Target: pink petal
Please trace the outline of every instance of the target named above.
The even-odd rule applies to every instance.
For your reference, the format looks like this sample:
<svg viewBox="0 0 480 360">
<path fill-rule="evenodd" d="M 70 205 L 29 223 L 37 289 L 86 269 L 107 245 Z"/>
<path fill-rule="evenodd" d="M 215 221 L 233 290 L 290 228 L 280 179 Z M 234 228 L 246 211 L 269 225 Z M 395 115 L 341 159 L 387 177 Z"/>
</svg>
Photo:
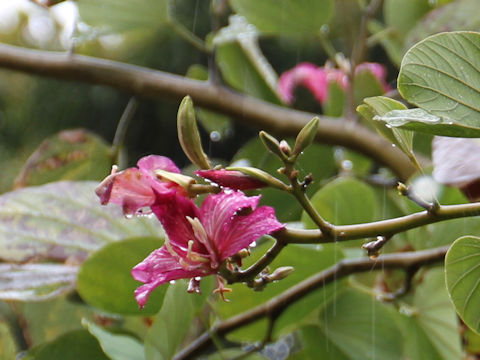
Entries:
<svg viewBox="0 0 480 360">
<path fill-rule="evenodd" d="M 135 289 L 135 297 L 140 306 L 143 307 L 146 303 L 150 294 L 156 287 L 172 280 L 175 280 L 183 278 L 193 278 L 197 276 L 202 276 L 209 275 L 203 269 L 185 270 L 180 264 L 176 258 L 169 253 L 165 246 L 162 246 L 161 248 L 154 251 L 145 259 L 131 270 L 131 273 L 134 279 L 144 283 L 145 284 Z"/>
<path fill-rule="evenodd" d="M 201 170 L 195 171 L 195 174 L 199 176 L 209 180 L 221 186 L 230 188 L 236 190 L 244 190 L 261 188 L 266 186 L 265 183 L 250 176 L 244 174 L 238 171 L 232 171 L 221 169 L 219 170 Z"/>
<path fill-rule="evenodd" d="M 188 241 L 196 238 L 189 222 L 186 217 L 195 218 L 199 218 L 198 209 L 192 200 L 172 192 L 168 193 L 157 193 L 155 202 L 151 205 L 151 209 L 160 221 L 172 245 L 178 247 L 182 254 L 186 254 L 188 247 Z M 208 253 L 202 244 L 195 240 L 192 250 L 200 254 L 206 255 Z"/>
<path fill-rule="evenodd" d="M 240 250 L 247 247 L 261 236 L 271 233 L 284 227 L 284 225 L 278 222 L 275 217 L 274 210 L 269 207 L 256 208 L 261 196 L 249 197 L 240 192 L 224 192 L 219 194 L 207 196 L 201 207 L 201 221 L 208 235 L 215 245 L 221 261 L 236 253 Z"/>
<path fill-rule="evenodd" d="M 315 97 L 320 102 L 324 102 L 327 96 L 327 87 L 326 74 L 323 68 L 320 68 L 310 63 L 301 63 L 294 67 L 293 69 L 289 70 L 282 74 L 278 82 L 278 89 L 280 96 L 285 103 L 290 104 L 294 102 L 294 91 L 297 86 L 302 85 L 311 91 Z"/>
<path fill-rule="evenodd" d="M 136 163 L 139 169 L 148 173 L 155 177 L 154 171 L 158 169 L 176 173 L 180 173 L 180 170 L 175 164 L 172 160 L 167 157 L 156 155 L 150 155 L 142 158 Z"/>
</svg>

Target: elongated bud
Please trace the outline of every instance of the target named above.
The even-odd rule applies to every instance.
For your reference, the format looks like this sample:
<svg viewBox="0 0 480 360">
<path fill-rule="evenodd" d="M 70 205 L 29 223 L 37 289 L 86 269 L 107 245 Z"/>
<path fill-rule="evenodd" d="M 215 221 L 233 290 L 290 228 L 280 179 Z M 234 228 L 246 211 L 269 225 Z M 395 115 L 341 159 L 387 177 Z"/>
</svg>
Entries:
<svg viewBox="0 0 480 360">
<path fill-rule="evenodd" d="M 294 268 L 290 266 L 283 266 L 285 267 L 280 267 L 275 270 L 274 271 L 271 275 L 268 275 L 270 281 L 276 281 L 281 280 L 285 278 L 294 271 Z"/>
<path fill-rule="evenodd" d="M 261 140 L 265 146 L 269 151 L 275 155 L 277 155 L 281 159 L 285 159 L 286 157 L 281 148 L 280 149 L 280 144 L 277 139 L 276 139 L 272 136 L 264 131 L 260 131 L 259 136 Z"/>
<path fill-rule="evenodd" d="M 315 117 L 305 125 L 299 133 L 296 139 L 295 145 L 293 151 L 293 155 L 298 155 L 306 149 L 313 141 L 317 133 L 319 124 L 319 117 Z"/>
<path fill-rule="evenodd" d="M 156 175 L 160 180 L 167 181 L 169 181 L 177 184 L 182 187 L 188 192 L 190 186 L 196 183 L 195 179 L 191 177 L 182 174 L 170 172 L 168 171 L 158 169 L 154 171 Z"/>
<path fill-rule="evenodd" d="M 180 144 L 184 152 L 191 162 L 202 169 L 210 169 L 211 166 L 207 157 L 203 150 L 197 125 L 195 113 L 192 100 L 190 96 L 186 96 L 182 101 L 179 108 L 177 116 L 177 131 Z"/>
<path fill-rule="evenodd" d="M 251 167 L 228 167 L 227 170 L 238 171 L 260 182 L 258 183 L 263 185 L 263 187 L 267 185 L 284 191 L 288 187 L 284 183 L 266 172 L 257 168 Z M 256 186 L 259 187 L 261 186 Z"/>
<path fill-rule="evenodd" d="M 291 149 L 289 145 L 286 140 L 281 140 L 279 144 L 281 151 L 288 157 L 290 157 L 292 153 Z"/>
</svg>

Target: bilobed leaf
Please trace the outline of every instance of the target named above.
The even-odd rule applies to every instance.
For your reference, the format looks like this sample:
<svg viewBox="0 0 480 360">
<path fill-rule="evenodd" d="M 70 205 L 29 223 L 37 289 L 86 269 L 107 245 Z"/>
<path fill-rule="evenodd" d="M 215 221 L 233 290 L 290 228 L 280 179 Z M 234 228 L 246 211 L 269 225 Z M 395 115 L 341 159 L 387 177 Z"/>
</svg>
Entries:
<svg viewBox="0 0 480 360">
<path fill-rule="evenodd" d="M 146 316 L 155 314 L 161 306 L 168 285 L 160 286 L 153 292 L 144 308 L 140 309 L 134 298 L 134 289 L 143 284 L 132 279 L 131 269 L 139 263 L 153 251 L 163 245 L 163 239 L 151 237 L 131 238 L 107 245 L 93 254 L 82 264 L 78 276 L 77 290 L 84 301 L 107 312 L 128 315 L 141 315 Z"/>
<path fill-rule="evenodd" d="M 168 21 L 168 14 L 169 0 L 104 0 L 100 1 L 96 0 L 78 0 L 78 6 L 81 19 L 89 25 L 102 28 L 106 31 L 119 32 L 141 29 L 155 30 Z"/>
<path fill-rule="evenodd" d="M 82 129 L 76 129 L 74 130 L 65 130 L 46 139 L 42 143 L 29 158 L 16 179 L 14 185 L 15 188 L 39 185 L 54 181 L 67 180 L 102 180 L 109 171 L 112 165 L 112 154 L 108 145 L 102 139 L 86 130 Z"/>
<path fill-rule="evenodd" d="M 480 332 L 480 314 L 478 311 L 480 304 L 480 238 L 471 236 L 464 236 L 455 241 L 447 253 L 445 261 L 445 269 L 447 288 L 451 299 L 458 313 L 467 326 L 476 332 Z"/>
<path fill-rule="evenodd" d="M 311 200 L 314 207 L 323 218 L 337 225 L 344 225 L 370 222 L 375 220 L 375 208 L 376 202 L 374 190 L 366 184 L 353 178 L 344 177 L 334 180 L 323 187 L 313 196 Z M 317 227 L 311 218 L 304 212 L 302 215 L 302 221 L 308 229 Z"/>
<path fill-rule="evenodd" d="M 113 334 L 89 321 L 83 318 L 82 324 L 98 341 L 105 354 L 112 360 L 145 360 L 145 355 L 143 346 L 135 339 L 129 336 L 120 334 Z"/>
<path fill-rule="evenodd" d="M 480 75 L 480 33 L 468 32 L 453 32 L 434 35 L 418 43 L 408 51 L 403 60 L 398 80 L 398 88 L 402 96 L 408 101 L 424 110 L 405 110 L 385 115 L 391 125 L 397 124 L 403 127 L 421 131 L 427 131 L 439 135 L 467 137 L 480 136 Z"/>
<path fill-rule="evenodd" d="M 123 216 L 121 207 L 114 205 L 102 206 L 94 191 L 98 183 L 94 182 L 58 182 L 36 187 L 30 187 L 13 191 L 0 196 L 0 258 L 6 261 L 21 262 L 31 258 L 65 260 L 71 256 L 82 260 L 90 253 L 109 243 L 130 237 L 143 236 L 162 235 L 157 219 L 147 217 L 127 219 Z"/>
<path fill-rule="evenodd" d="M 0 264 L 0 299 L 5 300 L 28 301 L 33 301 L 46 300 L 60 295 L 74 289 L 78 267 L 59 264 Z"/>
<path fill-rule="evenodd" d="M 168 287 L 163 304 L 145 338 L 145 351 L 147 360 L 167 360 L 172 359 L 174 354 L 178 351 L 183 339 L 192 326 L 192 322 L 195 316 L 201 309 L 211 290 L 209 279 L 202 279 L 202 295 L 187 293 L 187 283 L 183 280 L 179 280 Z"/>
<path fill-rule="evenodd" d="M 217 33 L 213 39 L 213 43 L 216 48 L 216 55 L 217 62 L 224 78 L 231 86 L 250 95 L 278 104 L 282 103 L 276 90 L 277 79 L 277 75 L 266 58 L 264 57 L 258 44 L 258 32 L 255 27 L 247 23 L 244 17 L 238 15 L 234 15 L 229 18 L 229 25 L 223 28 Z"/>
<path fill-rule="evenodd" d="M 413 359 L 421 358 L 432 359 L 453 360 L 462 358 L 461 339 L 458 329 L 458 321 L 453 307 L 448 298 L 448 294 L 444 284 L 444 275 L 442 269 L 433 269 L 426 274 L 415 290 L 411 309 L 403 312 L 408 315 L 406 319 L 405 335 L 406 357 Z"/>
<path fill-rule="evenodd" d="M 313 35 L 318 32 L 323 24 L 327 23 L 332 14 L 333 4 L 333 0 L 264 0 L 260 1 L 252 0 L 230 0 L 230 4 L 235 12 L 246 17 L 249 22 L 253 24 L 263 33 L 277 35 Z"/>
</svg>

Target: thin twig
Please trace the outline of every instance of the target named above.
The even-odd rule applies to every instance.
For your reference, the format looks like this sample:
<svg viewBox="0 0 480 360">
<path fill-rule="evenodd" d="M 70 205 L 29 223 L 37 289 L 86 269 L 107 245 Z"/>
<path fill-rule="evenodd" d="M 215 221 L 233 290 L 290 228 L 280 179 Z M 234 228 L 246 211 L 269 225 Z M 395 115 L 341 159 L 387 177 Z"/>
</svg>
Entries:
<svg viewBox="0 0 480 360">
<path fill-rule="evenodd" d="M 121 117 L 117 126 L 116 130 L 112 144 L 112 149 L 113 157 L 118 164 L 118 159 L 121 149 L 123 146 L 128 127 L 133 117 L 138 106 L 138 102 L 135 97 L 131 97 Z"/>
<path fill-rule="evenodd" d="M 246 124 L 261 128 L 280 136 L 296 136 L 303 126 L 315 116 L 314 114 L 284 108 L 241 94 L 220 86 L 175 75 L 145 68 L 113 61 L 78 55 L 27 49 L 0 43 L 0 67 L 56 78 L 110 86 L 138 96 L 160 99 L 173 99 L 178 101 L 188 94 L 192 97 L 196 105 L 229 115 Z M 405 155 L 397 148 L 392 146 L 379 135 L 359 124 L 347 123 L 344 119 L 321 116 L 316 140 L 327 144 L 344 146 L 357 151 L 391 168 L 401 181 L 405 181 L 416 170 Z"/>
<path fill-rule="evenodd" d="M 383 255 L 376 260 L 372 260 L 368 258 L 343 260 L 333 266 L 318 273 L 310 277 L 285 291 L 279 295 L 263 304 L 243 313 L 218 323 L 201 335 L 173 357 L 177 360 L 190 359 L 199 354 L 210 345 L 212 341 L 212 337 L 223 336 L 239 328 L 272 314 L 279 315 L 291 305 L 313 291 L 350 274 L 375 270 L 392 269 L 400 268 L 407 269 L 423 266 L 443 261 L 448 248 L 448 246 L 421 251 Z"/>
</svg>

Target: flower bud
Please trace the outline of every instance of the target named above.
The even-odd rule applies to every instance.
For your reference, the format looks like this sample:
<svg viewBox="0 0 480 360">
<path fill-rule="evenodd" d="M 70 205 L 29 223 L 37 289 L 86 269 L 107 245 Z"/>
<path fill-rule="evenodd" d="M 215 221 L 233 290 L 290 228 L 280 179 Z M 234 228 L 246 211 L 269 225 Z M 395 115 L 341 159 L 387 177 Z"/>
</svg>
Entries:
<svg viewBox="0 0 480 360">
<path fill-rule="evenodd" d="M 299 133 L 296 139 L 295 145 L 293 151 L 293 155 L 297 156 L 307 148 L 313 141 L 317 133 L 319 122 L 319 117 L 315 117 L 305 125 Z"/>
<path fill-rule="evenodd" d="M 280 267 L 275 270 L 271 275 L 268 275 L 269 280 L 272 281 L 276 281 L 281 280 L 285 278 L 294 271 L 294 268 L 290 266 L 283 266 L 285 267 Z"/>
<path fill-rule="evenodd" d="M 195 113 L 192 100 L 188 95 L 182 101 L 179 108 L 177 116 L 177 131 L 180 144 L 185 154 L 193 164 L 197 165 L 200 169 L 210 169 L 211 166 L 207 157 L 202 148 L 200 136 L 197 125 Z"/>
<path fill-rule="evenodd" d="M 277 139 L 276 139 L 272 136 L 264 131 L 260 131 L 259 136 L 261 140 L 265 146 L 269 151 L 275 155 L 276 155 L 281 159 L 285 159 L 286 157 L 281 148 L 280 149 L 280 144 Z"/>
<path fill-rule="evenodd" d="M 233 171 L 238 171 L 250 177 L 256 181 L 264 186 L 270 186 L 282 190 L 286 190 L 286 185 L 282 182 L 268 173 L 264 171 L 257 168 L 251 167 L 230 167 L 226 170 Z M 257 188 L 259 187 L 261 186 L 257 186 Z"/>
</svg>

